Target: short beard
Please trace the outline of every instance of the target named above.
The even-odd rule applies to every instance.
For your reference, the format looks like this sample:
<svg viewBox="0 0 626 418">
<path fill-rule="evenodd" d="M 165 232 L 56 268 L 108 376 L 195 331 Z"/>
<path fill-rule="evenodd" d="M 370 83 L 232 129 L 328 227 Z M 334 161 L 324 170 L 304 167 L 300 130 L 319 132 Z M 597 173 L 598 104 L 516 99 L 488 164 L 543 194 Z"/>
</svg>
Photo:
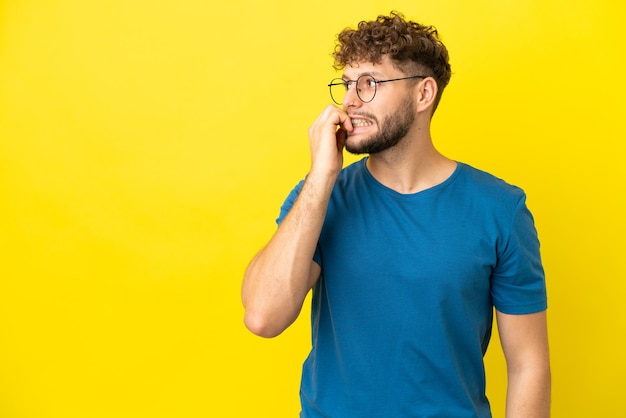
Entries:
<svg viewBox="0 0 626 418">
<path fill-rule="evenodd" d="M 412 107 L 413 98 L 409 96 L 405 102 L 397 112 L 386 115 L 381 124 L 378 124 L 379 132 L 365 139 L 361 142 L 357 144 L 352 144 L 346 143 L 345 147 L 347 151 L 353 154 L 374 154 L 379 153 L 395 146 L 405 137 L 414 121 L 415 117 Z"/>
</svg>

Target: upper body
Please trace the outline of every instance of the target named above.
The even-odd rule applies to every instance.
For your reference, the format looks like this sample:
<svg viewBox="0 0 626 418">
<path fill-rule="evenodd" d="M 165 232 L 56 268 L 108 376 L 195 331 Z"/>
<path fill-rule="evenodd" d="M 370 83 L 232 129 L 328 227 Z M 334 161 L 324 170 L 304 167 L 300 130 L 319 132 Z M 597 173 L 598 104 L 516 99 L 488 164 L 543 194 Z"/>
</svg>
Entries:
<svg viewBox="0 0 626 418">
<path fill-rule="evenodd" d="M 491 334 L 493 305 L 501 312 L 518 315 L 543 311 L 546 307 L 544 278 L 533 220 L 526 206 L 524 192 L 488 174 L 461 163 L 449 178 L 437 185 L 417 193 L 401 194 L 379 183 L 369 172 L 364 159 L 342 170 L 335 183 L 314 258 L 322 273 L 314 288 L 312 307 L 312 350 L 304 366 L 301 391 L 303 416 L 362 417 L 368 416 L 490 417 L 489 405 L 485 396 L 485 379 L 482 360 Z M 301 182 L 289 196 L 282 208 L 279 223 L 287 216 L 302 187 Z"/>
<path fill-rule="evenodd" d="M 336 68 L 343 68 L 343 78 L 333 85 L 345 88 L 345 97 L 339 99 L 342 107 L 328 105 L 309 129 L 312 168 L 284 211 L 279 228 L 268 243 L 252 260 L 244 276 L 242 299 L 245 308 L 245 325 L 256 334 L 267 337 L 277 336 L 297 318 L 307 294 L 315 285 L 314 301 L 321 304 L 323 297 L 331 297 L 330 276 L 342 275 L 342 280 L 332 279 L 333 293 L 342 295 L 333 314 L 344 325 L 340 337 L 333 321 L 321 321 L 328 307 L 316 311 L 321 314 L 313 326 L 319 327 L 319 335 L 334 335 L 333 339 L 367 334 L 367 327 L 390 327 L 396 339 L 405 331 L 404 322 L 392 318 L 406 318 L 406 312 L 414 314 L 409 324 L 430 322 L 438 336 L 446 336 L 439 347 L 451 353 L 447 358 L 448 365 L 454 362 L 461 346 L 448 346 L 459 342 L 467 332 L 456 335 L 461 327 L 453 323 L 465 314 L 463 304 L 474 300 L 481 314 L 471 313 L 467 319 L 474 337 L 471 355 L 474 360 L 486 347 L 490 326 L 492 301 L 497 302 L 495 287 L 492 287 L 500 256 L 506 252 L 505 212 L 514 224 L 517 213 L 527 213 L 521 193 L 479 175 L 482 180 L 465 184 L 464 199 L 453 203 L 458 196 L 447 196 L 452 199 L 446 207 L 454 225 L 450 230 L 438 215 L 435 223 L 427 213 L 436 214 L 438 202 L 432 201 L 424 218 L 418 210 L 411 222 L 417 222 L 412 228 L 399 228 L 394 240 L 383 248 L 389 252 L 385 258 L 379 258 L 380 233 L 376 242 L 368 238 L 372 228 L 378 227 L 374 215 L 336 218 L 337 187 L 343 177 L 343 149 L 357 154 L 370 154 L 360 171 L 396 196 L 432 196 L 476 172 L 444 156 L 435 149 L 430 133 L 430 121 L 451 73 L 447 53 L 435 30 L 413 22 L 406 22 L 400 14 L 360 23 L 357 30 L 346 29 L 340 36 L 335 54 Z M 549 417 L 549 371 L 545 305 L 533 298 L 533 309 L 509 310 L 505 295 L 501 305 L 494 304 L 509 377 L 506 417 Z M 362 277 L 364 271 L 383 271 L 408 256 L 429 260 L 428 268 L 420 270 L 417 263 L 410 263 L 415 278 L 445 278 L 451 268 L 473 284 L 445 283 L 435 291 L 442 299 L 433 299 L 437 295 L 410 284 L 405 279 L 388 288 L 389 283 L 379 279 L 388 276 L 379 274 L 378 281 L 370 282 Z M 382 301 L 385 312 L 388 308 L 399 315 L 384 315 L 388 322 L 380 323 L 372 313 L 365 316 L 373 322 L 359 320 L 351 308 L 352 295 L 388 292 L 396 299 L 406 285 L 407 294 L 421 294 L 431 306 L 439 304 L 438 321 L 421 311 L 421 305 L 406 298 Z M 349 246 L 333 248 L 335 242 L 327 237 L 344 233 L 348 222 L 357 222 L 358 239 L 368 244 L 364 248 L 371 253 L 361 254 L 360 260 L 369 260 L 364 266 L 349 263 Z M 453 381 L 462 382 L 469 372 L 479 384 L 468 388 L 473 400 L 485 395 L 472 393 L 484 386 L 475 362 L 456 364 L 457 373 L 447 372 Z M 362 205 L 363 208 L 377 208 L 387 221 L 402 213 L 393 203 L 395 198 L 387 193 L 377 205 Z M 422 224 L 437 245 L 434 247 L 410 241 Z M 341 379 L 330 379 L 326 374 L 314 375 L 316 391 L 327 384 L 341 391 Z M 536 255 L 529 257 L 524 250 L 509 256 L 518 263 L 536 265 Z M 465 214 L 456 205 L 469 207 L 482 225 L 463 224 Z M 353 377 L 365 370 L 355 359 L 344 359 Z M 474 239 L 468 253 L 460 236 L 466 226 Z M 520 228 L 524 234 L 536 235 L 528 214 Z M 412 394 L 413 404 L 405 405 L 420 416 L 419 392 Z M 441 399 L 455 399 L 454 389 L 440 386 Z M 428 368 L 435 359 L 416 358 L 415 368 Z M 495 204 L 501 199 L 493 198 L 495 189 L 509 196 L 502 205 Z M 477 201 L 495 203 L 488 210 L 476 211 Z M 303 392 L 306 398 L 313 390 L 303 377 Z M 351 342 L 365 351 L 372 341 Z M 335 341 L 313 341 L 314 350 Z M 348 400 L 349 387 L 343 385 L 343 392 L 334 393 Z M 330 408 L 349 408 L 350 403 L 339 404 L 337 400 Z M 418 379 L 413 382 L 419 388 L 430 384 Z M 414 247 L 406 254 L 403 238 Z M 365 332 L 351 334 L 353 328 L 365 328 Z M 389 362 L 389 358 L 372 358 L 372 361 Z M 461 269 L 476 270 L 465 277 Z M 402 364 L 394 364 L 394 370 L 402 370 Z M 390 352 L 373 349 L 372 354 Z M 491 270 L 489 281 L 483 278 Z"/>
</svg>

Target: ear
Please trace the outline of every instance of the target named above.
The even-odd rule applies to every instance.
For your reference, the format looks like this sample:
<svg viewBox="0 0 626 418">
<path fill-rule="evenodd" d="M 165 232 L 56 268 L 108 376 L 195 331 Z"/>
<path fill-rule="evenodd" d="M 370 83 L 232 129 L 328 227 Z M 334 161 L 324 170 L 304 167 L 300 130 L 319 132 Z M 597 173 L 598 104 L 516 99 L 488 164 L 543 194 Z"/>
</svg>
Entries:
<svg viewBox="0 0 626 418">
<path fill-rule="evenodd" d="M 430 109 L 430 113 L 432 113 L 435 100 L 438 90 L 437 84 L 434 78 L 430 77 L 425 77 L 421 82 L 417 84 L 416 101 L 417 111 L 422 112 Z"/>
</svg>

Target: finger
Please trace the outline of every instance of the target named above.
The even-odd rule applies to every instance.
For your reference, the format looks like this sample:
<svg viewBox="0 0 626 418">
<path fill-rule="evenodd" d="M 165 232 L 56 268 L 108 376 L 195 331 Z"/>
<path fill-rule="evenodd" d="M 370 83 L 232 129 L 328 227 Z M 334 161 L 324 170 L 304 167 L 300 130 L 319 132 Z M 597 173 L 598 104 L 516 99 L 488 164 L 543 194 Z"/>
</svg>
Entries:
<svg viewBox="0 0 626 418">
<path fill-rule="evenodd" d="M 345 145 L 345 141 L 347 137 L 347 131 L 343 128 L 340 127 L 337 131 L 336 134 L 337 146 L 339 150 L 342 150 Z"/>
<path fill-rule="evenodd" d="M 351 118 L 349 116 L 346 112 L 340 109 L 339 110 L 338 116 L 339 120 L 339 124 L 338 122 L 339 127 L 344 129 L 345 131 L 350 132 L 353 130 L 353 126 L 351 122 Z"/>
</svg>

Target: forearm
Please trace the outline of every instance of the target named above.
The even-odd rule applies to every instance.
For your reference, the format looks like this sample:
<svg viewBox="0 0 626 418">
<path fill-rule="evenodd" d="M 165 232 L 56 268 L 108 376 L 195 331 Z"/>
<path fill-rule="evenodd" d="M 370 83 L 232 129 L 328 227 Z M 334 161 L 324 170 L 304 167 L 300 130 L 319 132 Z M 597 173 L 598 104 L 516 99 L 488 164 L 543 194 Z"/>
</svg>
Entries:
<svg viewBox="0 0 626 418">
<path fill-rule="evenodd" d="M 513 370 L 509 372 L 506 408 L 506 418 L 548 418 L 550 415 L 550 405 L 551 379 L 549 366 L 547 364 L 534 367 L 530 367 L 519 370 Z"/>
<path fill-rule="evenodd" d="M 277 336 L 296 319 L 301 309 L 304 299 L 317 278 L 313 261 L 313 256 L 324 220 L 329 198 L 336 177 L 331 175 L 321 175 L 309 174 L 294 205 L 270 241 L 251 262 L 245 273 L 242 290 L 242 299 L 245 310 L 245 324 L 253 333 L 267 337 Z"/>
</svg>

